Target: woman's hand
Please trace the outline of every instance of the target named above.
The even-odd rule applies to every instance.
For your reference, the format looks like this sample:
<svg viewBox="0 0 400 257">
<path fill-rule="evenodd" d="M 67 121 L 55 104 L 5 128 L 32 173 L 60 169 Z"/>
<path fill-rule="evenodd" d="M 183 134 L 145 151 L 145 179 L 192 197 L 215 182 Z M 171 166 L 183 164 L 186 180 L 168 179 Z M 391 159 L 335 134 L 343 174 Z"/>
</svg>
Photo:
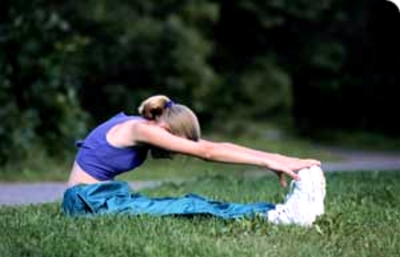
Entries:
<svg viewBox="0 0 400 257">
<path fill-rule="evenodd" d="M 279 156 L 269 161 L 267 168 L 272 170 L 278 177 L 281 185 L 285 188 L 287 186 L 286 175 L 294 179 L 294 180 L 298 180 L 297 172 L 302 169 L 317 165 L 317 166 L 322 165 L 320 161 L 312 159 L 302 159 L 283 156 L 279 154 Z"/>
</svg>

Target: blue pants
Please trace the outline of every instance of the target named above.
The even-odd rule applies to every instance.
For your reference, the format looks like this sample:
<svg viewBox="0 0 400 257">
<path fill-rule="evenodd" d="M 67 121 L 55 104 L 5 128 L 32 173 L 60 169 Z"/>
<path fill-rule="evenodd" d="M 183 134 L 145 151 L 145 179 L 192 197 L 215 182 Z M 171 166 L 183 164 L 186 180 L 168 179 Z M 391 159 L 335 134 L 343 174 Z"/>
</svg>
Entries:
<svg viewBox="0 0 400 257">
<path fill-rule="evenodd" d="M 182 197 L 174 198 L 170 197 L 156 198 L 150 198 L 137 193 L 132 192 L 127 182 L 107 182 L 88 185 L 77 185 L 66 190 L 63 198 L 62 207 L 65 214 L 72 216 L 108 214 L 122 214 L 137 215 L 144 214 L 161 216 L 166 215 L 178 215 L 182 216 L 201 215 L 210 215 L 219 217 L 225 219 L 234 219 L 244 217 L 254 217 L 256 213 L 265 214 L 270 210 L 275 208 L 274 204 L 264 203 L 256 203 L 244 204 L 214 201 L 194 194 L 189 194 Z"/>
</svg>

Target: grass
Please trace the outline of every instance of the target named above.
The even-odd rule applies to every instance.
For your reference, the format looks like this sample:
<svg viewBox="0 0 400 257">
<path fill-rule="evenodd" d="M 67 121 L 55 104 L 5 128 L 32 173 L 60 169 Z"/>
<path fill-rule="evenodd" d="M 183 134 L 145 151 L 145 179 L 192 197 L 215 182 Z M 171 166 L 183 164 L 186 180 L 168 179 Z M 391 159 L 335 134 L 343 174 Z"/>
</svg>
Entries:
<svg viewBox="0 0 400 257">
<path fill-rule="evenodd" d="M 216 256 L 281 256 L 325 256 L 357 257 L 372 256 L 397 256 L 400 249 L 400 189 L 398 185 L 400 178 L 400 171 L 384 172 L 376 172 L 359 172 L 327 173 L 327 183 L 326 214 L 311 228 L 272 225 L 260 218 L 250 220 L 228 221 L 210 217 L 179 218 L 173 217 L 127 216 L 107 216 L 92 218 L 69 218 L 62 215 L 58 202 L 42 205 L 18 207 L 0 207 L 0 256 L 20 257 L 25 256 L 94 256 L 98 257 L 107 256 L 175 256 Z M 277 181 L 268 177 L 259 178 L 240 176 L 223 176 L 217 175 L 204 177 L 193 181 L 180 184 L 168 183 L 158 188 L 144 190 L 143 193 L 152 196 L 177 196 L 190 192 L 198 193 L 215 199 L 240 202 L 268 201 L 281 202 L 286 191 L 279 187 Z"/>
</svg>

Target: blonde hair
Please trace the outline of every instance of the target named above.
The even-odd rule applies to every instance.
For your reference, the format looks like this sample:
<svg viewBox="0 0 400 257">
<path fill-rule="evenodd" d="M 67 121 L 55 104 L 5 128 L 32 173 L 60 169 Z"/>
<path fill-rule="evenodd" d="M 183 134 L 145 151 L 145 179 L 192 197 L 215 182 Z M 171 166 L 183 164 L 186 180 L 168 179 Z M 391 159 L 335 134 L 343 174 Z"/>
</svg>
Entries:
<svg viewBox="0 0 400 257">
<path fill-rule="evenodd" d="M 194 141 L 198 141 L 201 135 L 201 131 L 197 116 L 194 113 L 191 109 L 184 105 L 174 103 L 171 99 L 164 95 L 157 95 L 148 98 L 142 102 L 138 110 L 140 115 L 145 118 L 149 120 L 153 120 L 159 122 L 165 122 L 169 127 L 172 133 L 176 135 L 181 136 Z"/>
</svg>

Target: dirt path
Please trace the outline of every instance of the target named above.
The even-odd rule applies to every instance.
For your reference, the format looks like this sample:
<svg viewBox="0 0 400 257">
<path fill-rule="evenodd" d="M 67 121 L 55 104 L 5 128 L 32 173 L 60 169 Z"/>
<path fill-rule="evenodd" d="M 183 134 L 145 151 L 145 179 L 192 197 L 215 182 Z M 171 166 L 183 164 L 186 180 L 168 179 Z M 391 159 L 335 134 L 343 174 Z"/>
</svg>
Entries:
<svg viewBox="0 0 400 257">
<path fill-rule="evenodd" d="M 351 150 L 340 148 L 328 147 L 320 147 L 323 149 L 327 149 L 334 154 L 344 159 L 336 162 L 327 162 L 322 164 L 323 169 L 328 172 L 339 171 L 358 171 L 362 170 L 366 171 L 387 170 L 400 170 L 400 152 L 389 152 L 365 151 Z"/>
<path fill-rule="evenodd" d="M 37 204 L 57 201 L 61 199 L 64 192 L 66 188 L 66 184 L 59 182 L 41 182 L 39 183 L 0 183 L 0 205 L 16 205 Z M 140 190 L 140 189 L 158 186 L 162 182 L 154 181 L 136 181 L 130 183 L 131 187 L 136 190 Z"/>
</svg>

